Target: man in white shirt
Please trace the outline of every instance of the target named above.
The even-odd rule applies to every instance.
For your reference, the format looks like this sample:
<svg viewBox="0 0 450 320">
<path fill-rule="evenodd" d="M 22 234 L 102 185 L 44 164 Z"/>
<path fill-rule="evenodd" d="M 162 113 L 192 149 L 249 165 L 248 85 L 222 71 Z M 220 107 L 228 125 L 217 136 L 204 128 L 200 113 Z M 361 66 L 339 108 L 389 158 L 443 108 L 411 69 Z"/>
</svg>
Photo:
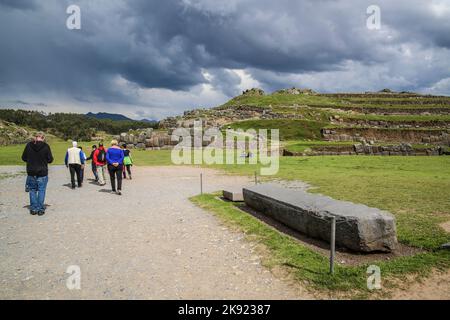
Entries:
<svg viewBox="0 0 450 320">
<path fill-rule="evenodd" d="M 76 141 L 72 141 L 72 148 L 68 149 L 65 157 L 65 161 L 66 167 L 70 168 L 71 182 L 71 186 L 74 190 L 76 186 L 75 183 L 75 176 L 76 174 L 78 187 L 82 187 L 82 180 L 81 171 L 84 166 L 86 158 L 85 158 L 84 154 L 80 148 L 78 148 Z"/>
</svg>

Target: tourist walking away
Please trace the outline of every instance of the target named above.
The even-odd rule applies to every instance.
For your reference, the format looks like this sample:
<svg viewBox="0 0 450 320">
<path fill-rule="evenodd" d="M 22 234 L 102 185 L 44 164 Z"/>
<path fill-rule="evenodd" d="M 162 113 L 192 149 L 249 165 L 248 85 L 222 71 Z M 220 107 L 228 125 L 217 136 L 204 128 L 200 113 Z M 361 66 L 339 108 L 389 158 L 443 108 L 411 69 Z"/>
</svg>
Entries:
<svg viewBox="0 0 450 320">
<path fill-rule="evenodd" d="M 30 203 L 30 214 L 41 216 L 45 214 L 45 207 L 44 205 L 45 201 L 46 189 L 48 181 L 48 164 L 53 162 L 53 156 L 49 145 L 45 141 L 45 136 L 43 132 L 38 132 L 33 141 L 28 143 L 25 148 L 22 155 L 22 159 L 26 164 L 27 177 L 26 182 L 26 189 L 29 193 Z"/>
<path fill-rule="evenodd" d="M 76 141 L 72 141 L 72 148 L 69 148 L 66 153 L 65 160 L 66 167 L 68 167 L 70 171 L 71 181 L 71 189 L 75 189 L 76 186 L 75 181 L 75 176 L 76 176 L 78 187 L 81 188 L 82 186 L 81 170 L 84 168 L 85 159 L 84 154 L 80 148 L 78 148 Z"/>
<path fill-rule="evenodd" d="M 95 164 L 97 172 L 98 182 L 100 186 L 104 186 L 106 183 L 105 175 L 106 165 L 106 151 L 108 151 L 104 148 L 103 143 L 100 143 L 98 148 L 95 151 L 93 155 L 93 163 Z"/>
<path fill-rule="evenodd" d="M 81 181 L 83 184 L 84 180 L 84 173 L 85 165 L 83 165 L 82 164 L 80 173 L 81 177 Z M 86 162 L 86 155 L 83 150 L 81 146 L 78 148 L 81 150 L 82 154 L 82 156 L 85 160 Z"/>
<path fill-rule="evenodd" d="M 98 146 L 94 145 L 92 146 L 92 150 L 89 157 L 85 159 L 91 161 L 91 167 L 92 173 L 93 173 L 95 178 L 95 182 L 98 182 L 99 178 L 98 179 L 97 169 L 93 158 L 94 154 L 97 149 L 97 147 Z"/>
<path fill-rule="evenodd" d="M 124 154 L 124 159 L 123 178 L 126 179 L 127 177 L 127 173 L 130 180 L 132 180 L 131 168 L 133 164 L 133 161 L 131 155 L 131 151 L 128 149 L 126 144 L 124 144 L 122 145 Z"/>
<path fill-rule="evenodd" d="M 118 145 L 117 140 L 111 140 L 111 147 L 107 150 L 106 154 L 107 164 L 111 182 L 112 192 L 118 194 L 116 195 L 121 195 L 122 187 L 122 176 L 124 157 L 124 153 L 122 149 Z M 117 188 L 116 185 L 116 179 L 117 181 Z"/>
</svg>

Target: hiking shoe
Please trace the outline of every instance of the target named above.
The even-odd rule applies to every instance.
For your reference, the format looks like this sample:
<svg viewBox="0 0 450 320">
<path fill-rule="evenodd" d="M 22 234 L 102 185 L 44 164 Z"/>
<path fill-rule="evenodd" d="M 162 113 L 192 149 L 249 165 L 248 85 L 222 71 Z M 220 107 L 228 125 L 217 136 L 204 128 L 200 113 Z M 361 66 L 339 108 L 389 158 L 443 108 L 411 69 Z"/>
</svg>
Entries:
<svg viewBox="0 0 450 320">
<path fill-rule="evenodd" d="M 39 217 L 40 216 L 42 216 L 46 213 L 44 212 L 46 211 L 42 210 L 37 213 Z"/>
<path fill-rule="evenodd" d="M 31 215 L 35 215 L 39 212 L 35 211 L 31 211 L 30 209 L 30 213 Z"/>
</svg>

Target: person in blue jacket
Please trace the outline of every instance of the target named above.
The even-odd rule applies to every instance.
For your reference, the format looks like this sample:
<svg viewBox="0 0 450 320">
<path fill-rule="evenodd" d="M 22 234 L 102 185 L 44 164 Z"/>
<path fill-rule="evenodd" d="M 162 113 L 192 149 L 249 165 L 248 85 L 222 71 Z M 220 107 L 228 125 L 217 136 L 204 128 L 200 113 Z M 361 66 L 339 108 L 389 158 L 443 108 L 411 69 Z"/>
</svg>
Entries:
<svg viewBox="0 0 450 320">
<path fill-rule="evenodd" d="M 117 195 L 121 195 L 122 187 L 122 173 L 123 169 L 124 153 L 122 149 L 118 145 L 118 140 L 111 140 L 111 147 L 107 150 L 106 155 L 106 159 L 108 167 L 108 172 L 109 172 L 112 190 L 112 193 L 116 193 Z M 116 186 L 116 179 L 117 181 L 117 189 Z"/>
</svg>

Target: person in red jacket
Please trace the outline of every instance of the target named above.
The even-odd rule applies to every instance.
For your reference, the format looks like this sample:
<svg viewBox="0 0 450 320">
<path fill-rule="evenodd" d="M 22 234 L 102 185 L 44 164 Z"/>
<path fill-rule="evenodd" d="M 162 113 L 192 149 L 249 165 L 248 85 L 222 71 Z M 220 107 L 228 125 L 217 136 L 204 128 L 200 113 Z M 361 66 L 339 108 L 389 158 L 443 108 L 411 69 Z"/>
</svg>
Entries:
<svg viewBox="0 0 450 320">
<path fill-rule="evenodd" d="M 106 154 L 107 150 L 104 148 L 103 143 L 100 143 L 98 148 L 95 151 L 93 155 L 93 161 L 95 164 L 97 172 L 98 180 L 99 184 L 103 187 L 106 183 L 105 179 L 106 161 Z"/>
</svg>

